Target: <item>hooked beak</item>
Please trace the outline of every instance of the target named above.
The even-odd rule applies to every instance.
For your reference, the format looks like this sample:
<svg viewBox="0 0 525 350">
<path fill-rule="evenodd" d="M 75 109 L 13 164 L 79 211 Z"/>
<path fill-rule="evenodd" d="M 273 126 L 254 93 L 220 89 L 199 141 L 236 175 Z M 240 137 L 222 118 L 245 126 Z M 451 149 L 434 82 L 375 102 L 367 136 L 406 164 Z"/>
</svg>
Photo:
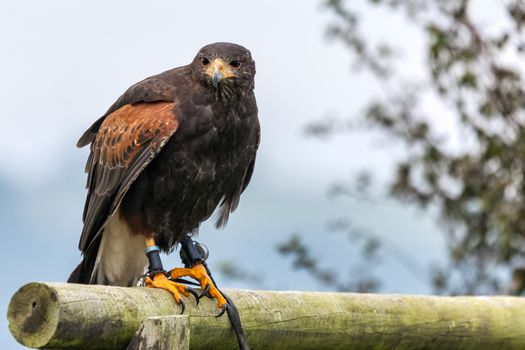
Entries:
<svg viewBox="0 0 525 350">
<path fill-rule="evenodd" d="M 214 88 L 217 88 L 218 85 L 223 76 L 221 72 L 217 69 L 219 68 L 215 68 L 212 74 L 212 80 Z"/>
<path fill-rule="evenodd" d="M 220 58 L 215 58 L 211 63 L 206 71 L 207 74 L 211 77 L 214 88 L 217 88 L 219 83 L 222 79 L 231 77 L 235 74 L 231 68 Z"/>
</svg>

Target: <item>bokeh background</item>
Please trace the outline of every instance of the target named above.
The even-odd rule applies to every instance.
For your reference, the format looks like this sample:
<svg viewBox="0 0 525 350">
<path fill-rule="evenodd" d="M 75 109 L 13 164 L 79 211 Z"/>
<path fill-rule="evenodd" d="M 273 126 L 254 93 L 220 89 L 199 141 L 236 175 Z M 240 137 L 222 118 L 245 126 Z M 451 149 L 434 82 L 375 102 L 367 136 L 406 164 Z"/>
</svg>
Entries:
<svg viewBox="0 0 525 350">
<path fill-rule="evenodd" d="M 32 281 L 64 281 L 81 258 L 77 249 L 84 198 L 86 149 L 74 148 L 78 138 L 128 86 L 150 75 L 190 62 L 201 46 L 218 41 L 236 42 L 250 49 L 257 65 L 256 88 L 263 137 L 253 179 L 226 228 L 218 232 L 211 224 L 204 224 L 197 239 L 209 246 L 211 267 L 223 287 L 312 290 L 340 289 L 331 276 L 323 280 L 323 272 L 329 271 L 348 283 L 348 290 L 400 293 L 433 293 L 432 267 L 447 262 L 449 255 L 442 222 L 436 219 L 439 208 L 400 202 L 383 194 L 398 161 L 407 151 L 381 132 L 359 127 L 359 115 L 370 99 L 385 93 L 385 86 L 352 56 L 352 39 L 342 40 L 328 30 L 339 17 L 333 9 L 345 2 L 309 0 L 247 2 L 239 0 L 204 2 L 158 1 L 146 4 L 138 1 L 101 1 L 77 2 L 53 0 L 42 2 L 19 1 L 2 2 L 0 13 L 1 64 L 0 69 L 0 230 L 3 247 L 0 259 L 5 281 L 0 284 L 0 314 L 5 315 L 10 297 L 23 284 Z M 427 35 L 415 29 L 409 13 L 396 13 L 394 0 L 385 9 L 375 9 L 372 17 L 361 23 L 360 32 L 370 41 L 389 33 L 401 58 L 396 63 L 396 70 L 404 75 L 424 76 L 428 70 Z M 425 100 L 425 108 L 437 115 L 429 124 L 445 132 L 456 130 L 457 124 L 436 97 Z M 505 22 L 505 13 L 494 11 L 497 5 L 482 1 L 472 15 L 491 30 Z M 22 348 L 10 337 L 5 316 L 0 318 L 0 348 L 7 349 Z M 299 243 L 315 261 L 315 268 L 289 257 Z M 355 181 L 368 189 L 366 193 L 347 191 L 340 184 Z M 180 264 L 177 252 L 163 259 L 165 267 Z M 368 13 L 368 0 L 354 4 L 356 12 Z M 373 283 L 367 284 L 368 272 L 374 276 Z M 347 132 L 348 123 L 358 126 Z"/>
</svg>

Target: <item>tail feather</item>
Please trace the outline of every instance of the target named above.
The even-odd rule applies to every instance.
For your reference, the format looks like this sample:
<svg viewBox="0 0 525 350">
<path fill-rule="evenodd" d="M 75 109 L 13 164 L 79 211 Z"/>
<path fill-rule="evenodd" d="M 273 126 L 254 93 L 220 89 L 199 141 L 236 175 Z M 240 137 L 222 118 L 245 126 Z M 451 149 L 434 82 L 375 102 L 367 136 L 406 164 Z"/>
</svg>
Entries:
<svg viewBox="0 0 525 350">
<path fill-rule="evenodd" d="M 76 267 L 70 275 L 67 281 L 69 283 L 91 284 L 90 283 L 91 277 L 91 272 L 93 271 L 93 267 L 90 267 L 89 261 L 87 261 L 83 259 L 80 264 Z"/>
<path fill-rule="evenodd" d="M 147 266 L 148 262 L 147 256 L 143 253 L 146 246 L 144 236 L 140 235 L 132 234 L 128 224 L 117 213 L 108 220 L 106 225 L 103 230 L 88 247 L 84 253 L 83 259 L 69 277 L 68 282 L 72 283 L 89 284 L 97 284 L 121 286 L 135 286 L 137 282 Z"/>
<path fill-rule="evenodd" d="M 100 237 L 84 254 L 83 260 L 80 263 L 73 271 L 70 275 L 67 281 L 69 283 L 92 284 L 95 284 L 97 279 L 93 278 L 93 272 L 95 268 L 95 265 L 100 244 Z"/>
</svg>

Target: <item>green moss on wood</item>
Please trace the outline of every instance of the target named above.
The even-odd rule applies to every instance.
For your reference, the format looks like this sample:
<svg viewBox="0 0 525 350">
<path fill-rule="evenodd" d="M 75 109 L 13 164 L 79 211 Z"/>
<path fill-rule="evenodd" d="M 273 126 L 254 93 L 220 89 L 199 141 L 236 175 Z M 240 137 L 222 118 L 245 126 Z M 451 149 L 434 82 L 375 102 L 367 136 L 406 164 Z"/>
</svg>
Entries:
<svg viewBox="0 0 525 350">
<path fill-rule="evenodd" d="M 247 337 L 252 347 L 268 349 L 446 349 L 525 349 L 525 299 L 514 297 L 446 297 L 336 293 L 251 291 L 243 290 L 226 290 L 239 309 Z M 177 315 L 180 310 L 167 292 L 152 289 L 78 285 L 58 283 L 32 283 L 21 288 L 13 297 L 8 311 L 9 327 L 15 338 L 26 346 L 54 349 L 81 348 L 85 349 L 122 348 L 130 341 L 143 320 L 151 316 Z M 217 311 L 212 300 L 203 300 L 197 308 L 193 299 L 186 299 L 186 315 L 189 315 L 191 349 L 237 349 L 235 336 L 226 317 L 214 318 Z"/>
</svg>

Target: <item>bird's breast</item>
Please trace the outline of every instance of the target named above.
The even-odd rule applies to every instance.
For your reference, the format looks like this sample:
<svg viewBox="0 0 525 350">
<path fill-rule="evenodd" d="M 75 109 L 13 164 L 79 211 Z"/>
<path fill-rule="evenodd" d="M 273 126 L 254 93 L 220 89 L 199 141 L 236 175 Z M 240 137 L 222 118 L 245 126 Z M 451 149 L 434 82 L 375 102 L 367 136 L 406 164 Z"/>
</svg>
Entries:
<svg viewBox="0 0 525 350">
<path fill-rule="evenodd" d="M 220 202 L 222 198 L 238 190 L 243 185 L 244 177 L 255 155 L 256 143 L 254 125 L 249 119 L 234 112 L 218 115 L 204 113 L 203 115 L 181 120 L 179 128 L 156 158 L 151 162 L 132 187 L 126 199 L 127 216 L 138 218 L 135 226 L 143 228 L 144 233 L 153 232 L 158 234 L 157 243 L 166 250 L 172 247 L 181 236 L 194 230 L 204 221 L 209 218 Z"/>
</svg>

